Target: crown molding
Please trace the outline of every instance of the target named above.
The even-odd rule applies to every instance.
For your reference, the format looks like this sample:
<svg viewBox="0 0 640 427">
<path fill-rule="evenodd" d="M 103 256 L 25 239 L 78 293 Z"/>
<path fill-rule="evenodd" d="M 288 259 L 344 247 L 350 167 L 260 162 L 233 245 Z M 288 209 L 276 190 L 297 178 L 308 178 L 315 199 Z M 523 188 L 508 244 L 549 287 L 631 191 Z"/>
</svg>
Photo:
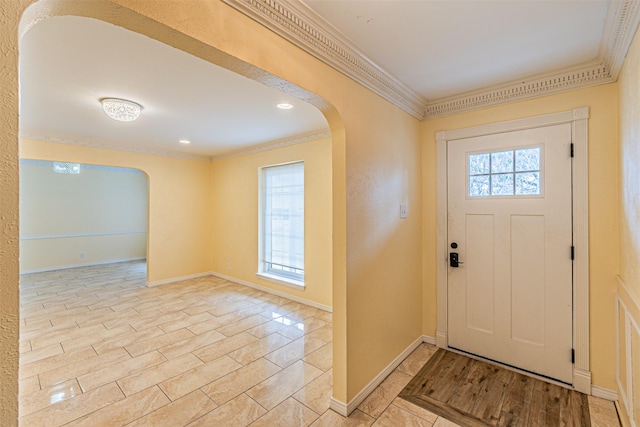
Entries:
<svg viewBox="0 0 640 427">
<path fill-rule="evenodd" d="M 418 119 L 434 118 L 516 101 L 524 100 L 616 81 L 633 38 L 640 22 L 640 2 L 636 0 L 610 0 L 599 56 L 594 61 L 571 68 L 509 82 L 504 84 L 440 99 L 427 100 L 377 65 L 362 52 L 341 32 L 299 0 L 221 0 L 342 73 L 376 93 Z"/>
<path fill-rule="evenodd" d="M 615 81 L 610 73 L 602 63 L 593 63 L 579 68 L 571 68 L 558 72 L 550 73 L 516 81 L 438 100 L 427 105 L 425 118 L 435 118 L 512 102 L 540 97 L 585 87 L 608 83 Z"/>
<path fill-rule="evenodd" d="M 129 152 L 190 160 L 210 162 L 262 152 L 325 138 L 329 138 L 331 134 L 329 130 L 318 131 L 276 140 L 263 144 L 237 150 L 214 156 L 189 154 L 185 153 L 166 150 L 156 150 L 139 147 L 120 147 L 114 146 L 107 141 L 100 141 L 94 138 L 88 139 L 76 139 L 56 137 L 22 129 L 20 132 L 20 139 L 32 140 L 73 145 L 95 148 Z"/>
<path fill-rule="evenodd" d="M 310 54 L 339 71 L 420 120 L 424 119 L 424 112 L 427 103 L 426 99 L 377 65 L 360 50 L 345 36 L 304 3 L 296 0 L 221 0 Z"/>
<path fill-rule="evenodd" d="M 616 81 L 621 70 L 626 56 L 640 23 L 640 3 L 636 0 L 625 0 L 623 1 L 610 1 L 607 17 L 605 21 L 605 26 L 600 51 L 600 56 L 605 67 L 610 73 L 614 81 Z"/>
<path fill-rule="evenodd" d="M 234 151 L 224 154 L 212 157 L 211 160 L 216 161 L 253 154 L 261 152 L 285 147 L 293 145 L 331 137 L 331 133 L 327 129 L 319 132 L 313 132 L 293 137 L 281 139 L 264 144 L 244 149 Z"/>
</svg>

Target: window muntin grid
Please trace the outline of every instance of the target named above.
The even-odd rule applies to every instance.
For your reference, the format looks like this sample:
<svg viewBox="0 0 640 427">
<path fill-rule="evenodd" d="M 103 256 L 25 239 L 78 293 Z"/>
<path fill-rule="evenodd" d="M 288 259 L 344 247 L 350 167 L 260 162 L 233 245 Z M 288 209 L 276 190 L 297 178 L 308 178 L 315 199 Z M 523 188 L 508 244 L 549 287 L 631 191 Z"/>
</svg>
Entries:
<svg viewBox="0 0 640 427">
<path fill-rule="evenodd" d="M 541 175 L 541 147 L 528 147 L 520 149 L 508 150 L 504 149 L 488 152 L 468 154 L 467 159 L 468 187 L 468 196 L 473 198 L 480 197 L 527 196 L 540 195 L 542 186 Z"/>
</svg>

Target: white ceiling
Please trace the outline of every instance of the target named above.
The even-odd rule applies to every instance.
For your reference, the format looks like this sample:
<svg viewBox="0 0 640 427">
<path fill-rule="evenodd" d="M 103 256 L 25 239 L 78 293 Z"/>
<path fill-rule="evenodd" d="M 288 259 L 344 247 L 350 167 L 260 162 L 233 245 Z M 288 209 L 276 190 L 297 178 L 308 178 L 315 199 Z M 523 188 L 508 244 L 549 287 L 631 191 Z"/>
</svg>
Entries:
<svg viewBox="0 0 640 427">
<path fill-rule="evenodd" d="M 393 0 L 381 1 L 343 0 L 303 0 L 303 2 L 339 30 L 377 64 L 428 100 L 437 99 L 483 88 L 542 73 L 559 70 L 594 60 L 598 57 L 609 0 L 431 0 L 413 1 Z"/>
<path fill-rule="evenodd" d="M 55 17 L 40 22 L 27 32 L 20 44 L 20 123 L 22 136 L 164 154 L 179 152 L 195 155 L 213 156 L 258 145 L 328 130 L 328 125 L 322 113 L 314 107 L 261 84 L 147 37 L 101 21 L 78 17 Z M 102 110 L 99 100 L 105 97 L 124 98 L 141 104 L 144 108 L 139 119 L 130 123 L 117 122 L 107 117 Z M 284 100 L 294 105 L 292 110 L 280 110 L 275 106 Z M 190 139 L 190 145 L 179 144 L 180 139 Z"/>
<path fill-rule="evenodd" d="M 27 32 L 20 45 L 21 111 L 21 134 L 26 137 L 172 155 L 211 157 L 270 143 L 291 140 L 327 131 L 328 124 L 318 109 L 277 91 L 151 39 L 104 22 L 78 17 L 55 17 L 40 22 Z M 592 77 L 593 70 L 611 80 L 629 45 L 618 39 L 631 40 L 637 28 L 637 7 L 627 7 L 631 0 L 303 0 L 270 0 L 267 6 L 284 9 L 314 23 L 311 29 L 319 29 L 339 46 L 346 46 L 361 56 L 383 80 L 390 82 L 380 94 L 418 117 L 430 114 L 423 109 L 444 99 L 437 114 L 443 114 L 467 94 L 477 94 L 497 87 L 491 96 L 508 101 L 499 90 L 515 82 L 535 95 L 538 87 L 535 76 L 559 76 L 571 70 L 580 70 L 569 77 L 582 86 L 608 81 Z M 144 108 L 140 119 L 131 123 L 119 123 L 105 117 L 98 100 L 104 97 L 120 97 L 140 103 Z M 280 28 L 248 10 L 247 4 L 260 8 L 247 0 L 224 0 L 326 61 L 337 60 L 332 65 L 364 84 L 368 83 L 336 64 L 341 58 L 322 57 Z M 286 111 L 275 109 L 275 104 L 284 101 L 292 102 L 296 108 Z M 543 82 L 560 90 L 567 90 L 550 79 Z M 191 139 L 192 145 L 180 145 L 178 139 Z M 391 86 L 392 95 L 383 92 Z"/>
</svg>

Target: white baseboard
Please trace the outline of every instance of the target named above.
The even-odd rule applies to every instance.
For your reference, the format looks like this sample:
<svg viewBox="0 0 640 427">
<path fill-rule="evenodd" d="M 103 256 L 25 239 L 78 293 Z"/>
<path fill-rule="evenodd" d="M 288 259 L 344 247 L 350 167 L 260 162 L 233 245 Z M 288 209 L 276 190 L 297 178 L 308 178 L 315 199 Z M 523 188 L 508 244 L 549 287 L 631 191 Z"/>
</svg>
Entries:
<svg viewBox="0 0 640 427">
<path fill-rule="evenodd" d="M 577 368 L 574 367 L 574 378 L 573 385 L 575 390 L 585 394 L 592 394 L 591 376 L 591 372 L 589 371 Z"/>
<path fill-rule="evenodd" d="M 347 409 L 347 404 L 336 399 L 332 397 L 331 397 L 330 401 L 330 405 L 329 408 L 340 415 L 347 417 L 349 416 L 348 407 Z"/>
<path fill-rule="evenodd" d="M 126 262 L 144 260 L 147 258 L 145 257 L 135 257 L 133 258 L 127 258 L 88 263 L 68 265 L 62 266 L 50 267 L 39 269 L 21 270 L 20 274 L 28 274 L 69 269 L 83 267 L 111 264 Z"/>
<path fill-rule="evenodd" d="M 336 400 L 332 399 L 330 408 L 339 413 L 340 415 L 347 416 L 353 412 L 382 382 L 425 340 L 421 335 L 402 352 L 374 378 L 350 401 L 346 405 L 343 403 Z"/>
<path fill-rule="evenodd" d="M 341 415 L 346 417 L 351 413 L 365 400 L 386 377 L 392 373 L 394 369 L 398 366 L 422 343 L 427 343 L 432 345 L 436 345 L 436 338 L 425 335 L 424 334 L 408 347 L 377 376 L 353 399 L 347 404 L 332 397 L 330 401 L 330 409 L 331 409 Z"/>
<path fill-rule="evenodd" d="M 616 391 L 597 386 L 593 385 L 591 387 L 591 394 L 592 396 L 600 398 L 614 402 L 618 400 L 618 395 Z"/>
<path fill-rule="evenodd" d="M 433 345 L 436 345 L 436 338 L 430 336 L 424 335 L 422 337 L 422 342 Z"/>
<path fill-rule="evenodd" d="M 332 307 L 299 297 L 283 292 L 262 286 L 243 280 L 239 279 L 219 273 L 215 272 L 211 272 L 210 274 L 217 277 L 242 285 L 249 287 L 268 293 L 292 300 L 328 312 L 332 312 Z"/>
<path fill-rule="evenodd" d="M 191 279 L 203 277 L 213 275 L 209 272 L 200 273 L 189 275 L 160 280 L 151 282 L 147 282 L 147 286 L 150 287 L 158 286 L 172 283 Z"/>
</svg>

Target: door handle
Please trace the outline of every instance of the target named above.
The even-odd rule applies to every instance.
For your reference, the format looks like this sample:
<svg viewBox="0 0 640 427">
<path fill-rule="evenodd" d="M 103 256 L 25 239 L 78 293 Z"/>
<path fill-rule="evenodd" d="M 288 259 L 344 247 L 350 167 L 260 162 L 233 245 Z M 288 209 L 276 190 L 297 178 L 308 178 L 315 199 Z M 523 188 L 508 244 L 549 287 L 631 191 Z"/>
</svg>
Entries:
<svg viewBox="0 0 640 427">
<path fill-rule="evenodd" d="M 460 263 L 459 260 L 458 253 L 454 252 L 450 252 L 449 257 L 449 263 L 450 267 L 457 268 L 458 268 Z"/>
<path fill-rule="evenodd" d="M 464 262 L 459 261 L 459 254 L 456 252 L 450 252 L 449 257 L 449 263 L 450 267 L 457 268 Z M 458 244 L 456 242 L 452 242 L 449 246 L 453 249 L 457 249 L 458 248 Z"/>
<path fill-rule="evenodd" d="M 455 252 L 450 252 L 449 257 L 449 263 L 450 267 L 456 268 L 461 267 L 459 266 L 465 263 L 461 261 L 459 261 L 459 254 Z"/>
</svg>

